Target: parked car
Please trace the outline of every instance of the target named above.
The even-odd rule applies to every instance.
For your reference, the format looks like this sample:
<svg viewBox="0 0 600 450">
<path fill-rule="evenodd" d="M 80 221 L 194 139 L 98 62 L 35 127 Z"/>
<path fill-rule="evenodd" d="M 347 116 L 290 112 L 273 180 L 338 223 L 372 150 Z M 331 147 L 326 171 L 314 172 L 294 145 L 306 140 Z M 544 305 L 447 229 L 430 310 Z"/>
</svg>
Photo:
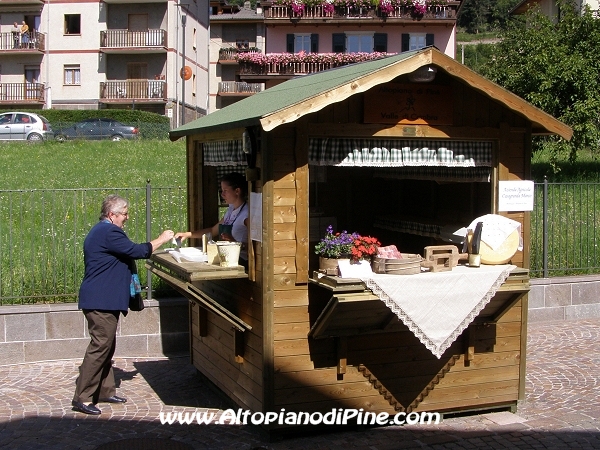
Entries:
<svg viewBox="0 0 600 450">
<path fill-rule="evenodd" d="M 38 114 L 25 112 L 7 112 L 0 114 L 0 140 L 22 140 L 35 141 L 50 140 L 54 138 L 54 133 L 48 120 L 44 117 Z"/>
<path fill-rule="evenodd" d="M 74 139 L 87 139 L 94 140 L 109 139 L 115 141 L 119 141 L 123 139 L 137 139 L 139 136 L 139 130 L 135 127 L 126 125 L 113 119 L 105 118 L 88 119 L 78 122 L 71 126 L 57 129 L 55 133 L 55 139 L 62 142 Z"/>
</svg>

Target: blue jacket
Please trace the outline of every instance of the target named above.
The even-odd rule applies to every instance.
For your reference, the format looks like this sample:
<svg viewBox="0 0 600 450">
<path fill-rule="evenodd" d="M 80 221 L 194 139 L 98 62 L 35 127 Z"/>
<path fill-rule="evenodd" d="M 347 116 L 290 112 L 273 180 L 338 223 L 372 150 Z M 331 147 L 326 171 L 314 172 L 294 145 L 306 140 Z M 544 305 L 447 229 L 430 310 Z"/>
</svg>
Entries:
<svg viewBox="0 0 600 450">
<path fill-rule="evenodd" d="M 152 246 L 149 242 L 140 244 L 133 243 L 121 228 L 109 222 L 101 221 L 92 228 L 86 237 L 84 243 L 84 251 L 85 273 L 79 292 L 79 309 L 92 309 L 122 311 L 127 314 L 130 296 L 130 287 L 132 272 L 131 268 L 136 259 L 148 258 L 152 252 Z"/>
</svg>

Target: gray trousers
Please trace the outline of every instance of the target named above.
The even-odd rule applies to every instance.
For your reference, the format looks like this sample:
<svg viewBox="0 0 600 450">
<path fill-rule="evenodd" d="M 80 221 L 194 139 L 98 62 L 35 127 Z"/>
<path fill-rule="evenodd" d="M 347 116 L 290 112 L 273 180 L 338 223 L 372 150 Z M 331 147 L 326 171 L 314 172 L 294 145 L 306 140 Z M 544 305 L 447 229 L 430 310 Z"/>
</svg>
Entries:
<svg viewBox="0 0 600 450">
<path fill-rule="evenodd" d="M 84 403 L 97 403 L 100 398 L 107 398 L 116 394 L 116 388 L 114 374 L 112 367 L 112 359 L 116 346 L 116 333 L 120 311 L 82 310 L 88 324 L 88 329 L 91 340 L 88 346 L 82 363 L 79 369 L 79 376 L 76 381 L 76 388 L 73 400 Z"/>
</svg>

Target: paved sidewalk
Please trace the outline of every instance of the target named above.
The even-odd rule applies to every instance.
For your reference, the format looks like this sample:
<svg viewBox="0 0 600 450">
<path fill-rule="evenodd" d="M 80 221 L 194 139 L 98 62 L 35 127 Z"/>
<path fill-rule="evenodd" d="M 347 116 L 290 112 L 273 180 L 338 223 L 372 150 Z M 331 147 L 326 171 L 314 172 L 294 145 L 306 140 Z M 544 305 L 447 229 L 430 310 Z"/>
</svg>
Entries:
<svg viewBox="0 0 600 450">
<path fill-rule="evenodd" d="M 146 449 L 273 449 L 357 449 L 386 450 L 412 448 L 485 449 L 517 448 L 522 449 L 600 449 L 600 319 L 585 321 L 541 322 L 529 325 L 526 400 L 520 405 L 516 415 L 504 412 L 448 418 L 438 425 L 371 428 L 284 439 L 276 442 L 268 442 L 256 426 L 160 425 L 159 411 L 219 411 L 230 407 L 203 382 L 186 358 L 164 359 L 115 359 L 116 375 L 120 381 L 119 395 L 129 398 L 125 405 L 100 404 L 101 416 L 88 416 L 71 411 L 71 401 L 79 360 L 0 366 L 0 448 L 16 449 Z"/>
</svg>

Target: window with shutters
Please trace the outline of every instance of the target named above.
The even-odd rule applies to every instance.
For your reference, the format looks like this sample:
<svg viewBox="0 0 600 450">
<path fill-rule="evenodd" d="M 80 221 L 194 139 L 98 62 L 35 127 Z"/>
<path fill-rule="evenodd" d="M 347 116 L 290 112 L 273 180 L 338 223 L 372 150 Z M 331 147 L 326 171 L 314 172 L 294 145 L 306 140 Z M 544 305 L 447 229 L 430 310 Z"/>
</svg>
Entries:
<svg viewBox="0 0 600 450">
<path fill-rule="evenodd" d="M 305 53 L 310 53 L 311 49 L 310 40 L 310 34 L 294 34 L 294 53 L 298 53 L 302 51 L 307 52 Z"/>
<path fill-rule="evenodd" d="M 356 53 L 358 52 L 369 53 L 373 52 L 374 47 L 373 34 L 371 33 L 346 33 L 346 53 Z"/>
<path fill-rule="evenodd" d="M 289 53 L 298 53 L 302 51 L 306 53 L 319 53 L 318 42 L 319 35 L 317 34 L 297 33 L 299 34 L 287 34 L 287 40 L 286 51 Z"/>
<path fill-rule="evenodd" d="M 81 85 L 80 76 L 80 65 L 64 65 L 64 85 Z"/>
<path fill-rule="evenodd" d="M 434 45 L 434 34 L 430 33 L 403 33 L 401 38 L 402 40 L 402 51 L 409 51 L 418 50 L 425 47 Z"/>
</svg>

